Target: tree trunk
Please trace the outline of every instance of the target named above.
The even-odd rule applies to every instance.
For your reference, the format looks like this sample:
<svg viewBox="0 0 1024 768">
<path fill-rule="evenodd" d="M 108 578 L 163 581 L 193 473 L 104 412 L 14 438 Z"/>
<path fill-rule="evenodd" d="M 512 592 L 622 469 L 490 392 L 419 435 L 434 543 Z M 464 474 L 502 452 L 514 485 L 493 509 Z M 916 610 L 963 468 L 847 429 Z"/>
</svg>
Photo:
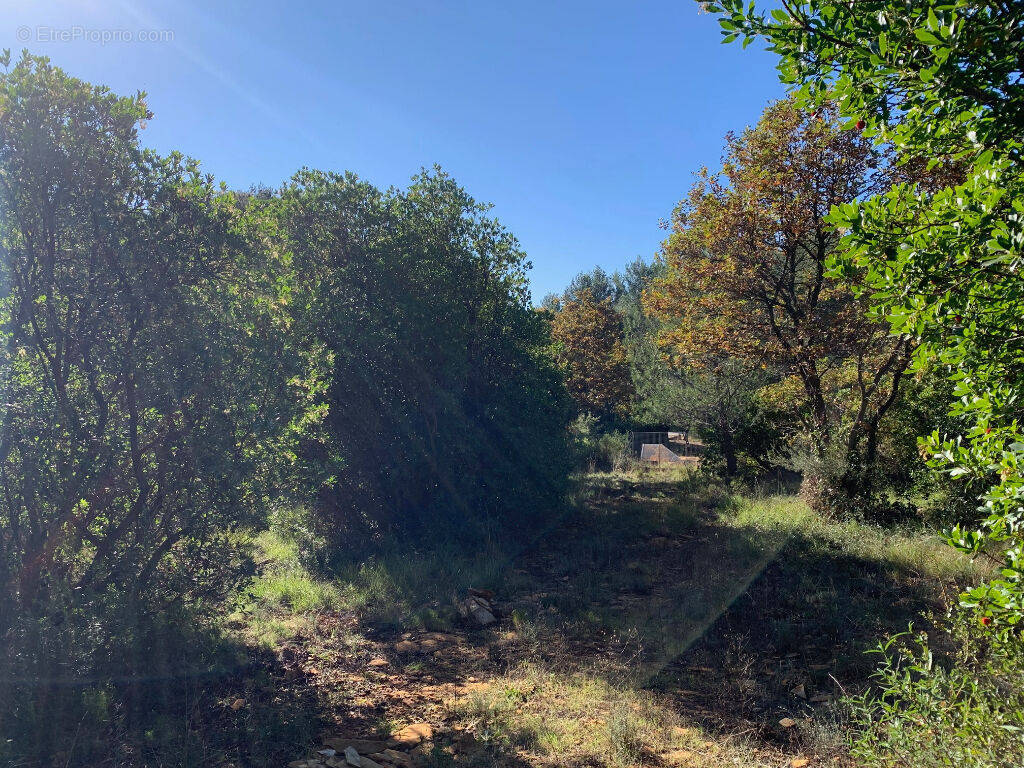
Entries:
<svg viewBox="0 0 1024 768">
<path fill-rule="evenodd" d="M 721 427 L 721 440 L 723 455 L 726 462 L 726 474 L 730 477 L 734 476 L 737 472 L 737 459 L 734 439 L 731 430 L 727 427 Z"/>
</svg>

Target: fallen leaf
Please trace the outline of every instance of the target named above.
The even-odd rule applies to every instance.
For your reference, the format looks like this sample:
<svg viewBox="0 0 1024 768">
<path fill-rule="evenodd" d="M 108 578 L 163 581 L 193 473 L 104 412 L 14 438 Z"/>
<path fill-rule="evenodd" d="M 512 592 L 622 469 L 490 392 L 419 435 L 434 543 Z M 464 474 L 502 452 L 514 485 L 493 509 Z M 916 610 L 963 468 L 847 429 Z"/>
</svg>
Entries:
<svg viewBox="0 0 1024 768">
<path fill-rule="evenodd" d="M 797 724 L 796 720 L 787 717 L 779 720 L 779 724 L 784 728 L 792 728 Z"/>
<path fill-rule="evenodd" d="M 791 760 L 790 764 L 791 768 L 805 768 L 811 761 L 807 758 L 799 757 Z"/>
<path fill-rule="evenodd" d="M 807 698 L 804 684 L 801 684 L 793 688 L 791 692 L 798 697 L 805 699 Z"/>
<path fill-rule="evenodd" d="M 240 709 L 245 706 L 245 698 L 236 698 L 231 705 L 231 709 L 235 711 Z"/>
</svg>

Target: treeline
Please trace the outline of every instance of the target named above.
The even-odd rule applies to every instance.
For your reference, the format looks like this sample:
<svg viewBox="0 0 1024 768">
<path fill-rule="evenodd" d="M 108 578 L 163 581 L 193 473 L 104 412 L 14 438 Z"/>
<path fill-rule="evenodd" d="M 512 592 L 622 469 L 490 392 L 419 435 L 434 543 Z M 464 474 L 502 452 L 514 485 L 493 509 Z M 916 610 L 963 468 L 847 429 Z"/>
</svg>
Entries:
<svg viewBox="0 0 1024 768">
<path fill-rule="evenodd" d="M 757 125 L 727 137 L 722 169 L 701 169 L 692 190 L 673 212 L 670 234 L 654 264 L 639 260 L 610 275 L 600 269 L 578 275 L 561 296 L 548 296 L 543 304 L 552 315 L 557 358 L 568 371 L 569 387 L 579 406 L 610 428 L 689 428 L 700 434 L 708 447 L 707 464 L 730 476 L 756 477 L 786 471 L 800 474 L 804 496 L 821 511 L 889 519 L 921 511 L 962 523 L 970 496 L 927 471 L 918 454 L 917 436 L 944 422 L 952 387 L 934 366 L 909 370 L 918 341 L 911 333 L 896 333 L 832 266 L 843 251 L 841 231 L 828 219 L 833 207 L 880 192 L 905 179 L 927 190 L 956 180 L 960 172 L 954 163 L 932 168 L 900 162 L 893 152 L 844 125 L 832 103 L 807 111 L 789 99 L 768 106 Z"/>
<path fill-rule="evenodd" d="M 515 239 L 460 187 L 441 171 L 423 172 L 405 189 L 380 190 L 353 176 L 303 170 L 278 190 L 229 191 L 181 155 L 160 156 L 139 146 L 139 131 L 151 117 L 142 94 L 125 98 L 72 78 L 45 60 L 27 55 L 0 76 L 0 580 L 0 714 L 7 734 L 36 733 L 43 754 L 62 736 L 32 723 L 68 729 L 84 705 L 79 690 L 111 680 L 129 708 L 155 670 L 152 649 L 167 625 L 189 626 L 196 611 L 212 606 L 252 569 L 248 535 L 274 514 L 297 514 L 334 544 L 356 555 L 380 541 L 523 536 L 563 499 L 571 460 L 567 444 L 568 397 L 549 350 L 548 327 L 530 305 L 524 255 Z"/>
</svg>

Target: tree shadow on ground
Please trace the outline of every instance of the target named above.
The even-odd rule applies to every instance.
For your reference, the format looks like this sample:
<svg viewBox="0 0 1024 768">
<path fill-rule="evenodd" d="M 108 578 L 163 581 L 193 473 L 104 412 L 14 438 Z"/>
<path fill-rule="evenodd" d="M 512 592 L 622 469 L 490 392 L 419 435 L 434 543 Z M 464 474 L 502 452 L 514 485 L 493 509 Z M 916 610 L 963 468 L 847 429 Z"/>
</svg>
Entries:
<svg viewBox="0 0 1024 768">
<path fill-rule="evenodd" d="M 210 628 L 167 624 L 134 648 L 126 648 L 91 670 L 68 669 L 61 659 L 52 659 L 47 672 L 5 676 L 3 695 L 4 751 L 0 754 L 10 765 L 73 768 L 77 766 L 190 766 L 209 765 L 259 768 L 284 765 L 305 749 L 322 725 L 325 707 L 314 689 L 303 684 L 301 668 L 271 650 L 243 645 Z"/>
<path fill-rule="evenodd" d="M 790 731 L 777 723 L 784 717 L 803 717 L 829 708 L 840 695 L 865 689 L 876 662 L 867 652 L 884 636 L 926 623 L 929 611 L 940 611 L 975 575 L 969 563 L 924 535 L 903 546 L 881 528 L 820 522 L 792 499 L 785 500 L 805 522 L 750 521 L 734 515 L 724 494 L 695 493 L 691 481 L 624 483 L 600 490 L 578 516 L 518 565 L 513 609 L 534 616 L 544 626 L 540 654 L 550 666 L 562 664 L 566 656 L 615 658 L 612 670 L 630 667 L 640 685 L 670 698 L 676 711 L 713 733 L 752 735 L 778 746 L 791 747 L 799 729 Z"/>
</svg>

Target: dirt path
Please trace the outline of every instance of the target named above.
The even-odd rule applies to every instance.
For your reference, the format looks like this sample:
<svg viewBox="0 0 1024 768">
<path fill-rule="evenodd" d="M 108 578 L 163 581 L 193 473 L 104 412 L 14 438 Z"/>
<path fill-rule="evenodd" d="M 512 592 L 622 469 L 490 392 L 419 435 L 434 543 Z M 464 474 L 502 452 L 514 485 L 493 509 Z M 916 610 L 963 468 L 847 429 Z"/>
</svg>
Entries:
<svg viewBox="0 0 1024 768">
<path fill-rule="evenodd" d="M 934 595 L 920 591 L 921 576 L 823 547 L 791 526 L 758 526 L 722 520 L 718 498 L 683 503 L 677 490 L 654 483 L 613 485 L 594 495 L 584 509 L 515 561 L 496 588 L 497 625 L 484 629 L 462 624 L 441 632 L 401 632 L 361 626 L 355 615 L 320 616 L 313 636 L 281 650 L 281 663 L 294 682 L 314 688 L 329 717 L 321 738 L 293 766 L 345 766 L 345 747 L 355 747 L 363 765 L 535 766 L 576 765 L 801 765 L 822 741 L 811 733 L 845 685 L 861 685 L 871 667 L 860 652 L 882 630 L 920 612 Z M 623 716 L 636 733 L 630 738 L 615 735 Z"/>
</svg>

